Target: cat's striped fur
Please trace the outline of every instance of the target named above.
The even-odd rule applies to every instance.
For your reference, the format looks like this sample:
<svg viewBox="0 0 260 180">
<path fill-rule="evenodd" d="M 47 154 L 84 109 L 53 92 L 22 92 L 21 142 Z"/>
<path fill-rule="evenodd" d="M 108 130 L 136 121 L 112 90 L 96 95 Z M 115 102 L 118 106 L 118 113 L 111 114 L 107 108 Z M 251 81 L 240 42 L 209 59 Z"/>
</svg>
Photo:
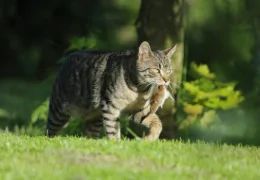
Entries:
<svg viewBox="0 0 260 180">
<path fill-rule="evenodd" d="M 162 130 L 161 122 L 155 112 L 151 112 L 151 107 L 150 103 L 154 87 L 161 85 L 168 85 L 172 69 L 170 59 L 176 48 L 172 48 L 162 51 L 151 51 L 149 44 L 147 42 L 143 42 L 137 51 L 110 52 L 88 51 L 81 51 L 70 54 L 57 75 L 56 80 L 53 86 L 53 90 L 50 99 L 48 120 L 46 131 L 46 135 L 53 136 L 57 134 L 69 120 L 70 116 L 76 116 L 85 119 L 87 123 L 87 136 L 95 138 L 99 136 L 100 130 L 103 125 L 108 139 L 120 139 L 120 126 L 119 117 L 121 113 L 127 113 L 132 115 L 133 119 L 136 123 L 140 123 L 150 129 L 150 133 L 144 138 L 150 140 L 154 140 L 158 138 Z"/>
</svg>

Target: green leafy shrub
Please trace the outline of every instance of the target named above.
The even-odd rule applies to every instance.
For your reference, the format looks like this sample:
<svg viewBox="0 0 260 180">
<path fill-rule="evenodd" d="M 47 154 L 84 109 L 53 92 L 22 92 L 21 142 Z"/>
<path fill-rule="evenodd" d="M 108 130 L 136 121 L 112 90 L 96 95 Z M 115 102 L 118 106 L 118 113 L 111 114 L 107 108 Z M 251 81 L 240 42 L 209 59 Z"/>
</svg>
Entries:
<svg viewBox="0 0 260 180">
<path fill-rule="evenodd" d="M 218 110 L 227 110 L 235 108 L 245 99 L 241 94 L 241 91 L 235 90 L 236 82 L 226 82 L 226 83 L 218 81 L 215 74 L 211 73 L 207 65 L 198 65 L 193 62 L 192 61 L 189 74 L 193 79 L 192 81 L 186 82 L 183 83 L 183 89 L 180 93 L 180 107 L 179 109 L 181 114 L 179 120 L 179 128 L 182 129 L 186 128 L 195 122 L 199 120 L 202 127 L 207 127 L 214 122 L 219 121 Z"/>
<path fill-rule="evenodd" d="M 33 111 L 31 117 L 31 123 L 33 124 L 37 122 L 39 120 L 43 120 L 45 123 L 47 120 L 48 112 L 49 98 L 46 99 L 46 100 Z"/>
</svg>

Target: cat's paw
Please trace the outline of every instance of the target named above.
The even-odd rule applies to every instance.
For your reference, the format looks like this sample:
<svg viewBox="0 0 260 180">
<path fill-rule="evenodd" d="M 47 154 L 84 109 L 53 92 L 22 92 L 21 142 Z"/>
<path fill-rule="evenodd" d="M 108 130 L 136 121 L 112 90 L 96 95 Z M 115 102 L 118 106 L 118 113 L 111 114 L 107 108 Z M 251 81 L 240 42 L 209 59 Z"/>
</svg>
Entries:
<svg viewBox="0 0 260 180">
<path fill-rule="evenodd" d="M 151 134 L 148 135 L 144 137 L 143 136 L 143 140 L 148 141 L 154 141 L 158 139 L 159 137 L 155 135 Z"/>
<path fill-rule="evenodd" d="M 143 139 L 139 137 L 135 137 L 134 139 L 138 141 L 141 141 Z"/>
</svg>

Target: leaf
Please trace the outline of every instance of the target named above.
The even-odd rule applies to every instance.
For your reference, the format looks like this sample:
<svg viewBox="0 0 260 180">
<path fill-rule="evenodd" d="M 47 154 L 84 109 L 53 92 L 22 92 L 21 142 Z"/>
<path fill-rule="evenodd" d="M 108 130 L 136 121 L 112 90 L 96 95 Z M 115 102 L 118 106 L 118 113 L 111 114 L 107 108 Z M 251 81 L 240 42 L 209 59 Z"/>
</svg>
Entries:
<svg viewBox="0 0 260 180">
<path fill-rule="evenodd" d="M 213 73 L 211 73 L 208 66 L 204 64 L 200 65 L 198 65 L 194 62 L 192 62 L 191 65 L 191 74 L 192 74 L 197 77 L 205 77 L 211 79 L 213 79 L 217 76 Z"/>
<path fill-rule="evenodd" d="M 217 115 L 215 110 L 210 110 L 206 112 L 205 112 L 203 116 L 200 120 L 201 126 L 205 128 L 206 127 L 207 127 L 213 123 L 220 120 L 218 116 L 219 115 Z"/>
<path fill-rule="evenodd" d="M 197 116 L 189 115 L 188 116 L 188 117 L 180 123 L 179 128 L 179 129 L 183 129 L 188 127 L 194 123 L 197 119 Z"/>
<path fill-rule="evenodd" d="M 189 93 L 193 95 L 197 94 L 200 90 L 199 87 L 193 84 L 188 82 L 184 82 L 183 85 L 185 90 L 189 92 Z"/>
<path fill-rule="evenodd" d="M 0 117 L 2 117 L 6 118 L 10 117 L 10 113 L 9 115 L 8 111 L 5 110 L 0 108 Z"/>
<path fill-rule="evenodd" d="M 88 48 L 86 49 L 92 49 L 96 47 L 97 43 L 97 41 L 98 41 L 96 36 L 95 35 L 91 35 L 87 37 L 84 36 L 80 37 L 75 37 L 70 40 L 70 45 L 65 52 L 68 52 L 72 50 L 80 50 Z"/>
<path fill-rule="evenodd" d="M 184 112 L 191 115 L 198 115 L 202 113 L 203 111 L 203 106 L 199 104 L 191 105 L 193 104 L 187 104 L 185 105 L 184 106 Z"/>
<path fill-rule="evenodd" d="M 226 101 L 225 104 L 223 104 L 221 108 L 225 110 L 237 107 L 239 104 L 240 103 L 244 101 L 244 98 L 239 91 L 234 91 L 233 93 L 228 96 Z"/>
<path fill-rule="evenodd" d="M 31 122 L 32 124 L 36 122 L 36 121 L 40 119 L 45 121 L 47 120 L 48 106 L 49 102 L 49 98 L 47 98 L 44 102 L 33 111 L 31 117 Z"/>
<path fill-rule="evenodd" d="M 201 78 L 195 81 L 195 82 L 198 87 L 199 85 L 199 88 L 200 90 L 208 92 L 213 90 L 217 88 L 216 87 L 215 83 L 213 83 L 211 79 L 203 78 Z"/>
<path fill-rule="evenodd" d="M 135 139 L 140 140 L 142 138 L 139 138 L 137 134 L 133 132 L 133 130 L 129 128 L 127 128 L 127 131 L 133 136 L 134 136 Z"/>
</svg>

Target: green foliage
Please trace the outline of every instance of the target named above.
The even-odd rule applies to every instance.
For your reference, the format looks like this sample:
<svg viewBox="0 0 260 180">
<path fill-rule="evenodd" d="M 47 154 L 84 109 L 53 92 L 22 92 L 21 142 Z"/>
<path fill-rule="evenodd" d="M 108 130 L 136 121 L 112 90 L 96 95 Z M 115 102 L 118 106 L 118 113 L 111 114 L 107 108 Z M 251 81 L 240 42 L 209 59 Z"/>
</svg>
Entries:
<svg viewBox="0 0 260 180">
<path fill-rule="evenodd" d="M 203 127 L 207 127 L 208 125 L 220 120 L 218 115 L 217 114 L 215 110 L 209 110 L 207 111 L 206 111 L 200 120 L 202 128 Z"/>
<path fill-rule="evenodd" d="M 196 78 L 205 77 L 210 79 L 214 79 L 216 76 L 215 74 L 210 72 L 209 67 L 206 65 L 198 65 L 194 62 L 191 62 L 190 73 L 194 78 Z"/>
<path fill-rule="evenodd" d="M 5 80 L 0 80 L 1 87 L 0 90 L 0 131 L 6 131 L 15 132 L 16 134 L 20 134 L 24 133 L 29 134 L 39 134 L 38 127 L 30 127 L 31 121 L 30 121 L 33 110 L 38 107 L 41 102 L 44 101 L 50 92 L 49 91 L 50 88 L 45 83 L 39 82 L 26 81 L 22 80 L 7 79 Z"/>
<path fill-rule="evenodd" d="M 7 110 L 3 109 L 0 108 L 0 118 L 6 118 L 10 117 L 10 115 Z"/>
<path fill-rule="evenodd" d="M 217 0 L 213 1 L 198 0 L 189 2 L 190 5 L 187 17 L 188 21 L 188 26 L 186 31 L 188 51 L 187 57 L 188 57 L 197 63 L 207 64 L 216 75 L 219 80 L 239 82 L 238 86 L 244 93 L 246 96 L 246 91 L 250 91 L 254 88 L 253 81 L 255 74 L 254 74 L 257 66 L 254 66 L 254 55 L 258 48 L 255 45 L 258 38 L 256 36 L 253 28 L 254 20 L 259 21 L 259 11 L 255 9 L 259 6 L 259 1 L 253 0 Z"/>
<path fill-rule="evenodd" d="M 217 112 L 219 110 L 227 110 L 235 108 L 245 99 L 241 94 L 241 92 L 235 89 L 236 83 L 230 82 L 225 83 L 217 80 L 215 74 L 211 73 L 207 65 L 198 65 L 193 62 L 192 61 L 191 66 L 190 75 L 197 79 L 187 82 L 183 82 L 183 89 L 181 92 L 180 100 L 181 106 L 182 111 L 186 114 L 186 117 L 181 119 L 180 126 L 181 129 L 186 127 L 192 124 L 198 119 L 200 119 L 201 125 L 204 127 L 206 127 L 214 122 L 218 121 L 219 119 Z"/>
<path fill-rule="evenodd" d="M 235 83 L 231 82 L 232 83 L 222 83 L 217 81 L 213 81 L 209 79 L 203 78 L 202 78 L 189 82 L 184 82 L 183 85 L 185 93 L 189 93 L 188 97 L 190 97 L 189 102 L 184 101 L 183 103 L 189 103 L 190 101 L 193 103 L 199 103 L 206 107 L 216 109 L 223 109 L 223 110 L 232 108 L 237 107 L 238 104 L 244 100 L 243 96 L 241 96 L 241 92 L 236 90 L 235 89 Z"/>
<path fill-rule="evenodd" d="M 44 102 L 37 107 L 32 113 L 31 117 L 31 121 L 32 125 L 34 122 L 35 124 L 37 120 L 44 120 L 42 121 L 47 122 L 48 110 L 49 102 L 49 98 L 47 98 Z"/>
<path fill-rule="evenodd" d="M 49 102 L 49 98 L 48 98 L 42 102 L 38 107 L 34 109 L 31 115 L 31 121 L 30 119 L 31 126 L 33 126 L 42 129 L 44 128 L 47 122 L 48 114 Z M 72 118 L 66 128 L 61 131 L 61 134 L 66 135 L 76 135 L 80 136 L 83 134 L 84 130 L 84 123 L 82 120 L 74 118 Z M 17 132 L 19 132 L 18 130 Z"/>
<path fill-rule="evenodd" d="M 80 37 L 75 37 L 71 39 L 70 40 L 70 44 L 66 51 L 67 52 L 77 50 L 90 49 L 97 48 L 98 44 L 99 41 L 100 43 L 100 41 L 95 35 L 91 35 L 87 37 L 86 36 Z"/>
</svg>

